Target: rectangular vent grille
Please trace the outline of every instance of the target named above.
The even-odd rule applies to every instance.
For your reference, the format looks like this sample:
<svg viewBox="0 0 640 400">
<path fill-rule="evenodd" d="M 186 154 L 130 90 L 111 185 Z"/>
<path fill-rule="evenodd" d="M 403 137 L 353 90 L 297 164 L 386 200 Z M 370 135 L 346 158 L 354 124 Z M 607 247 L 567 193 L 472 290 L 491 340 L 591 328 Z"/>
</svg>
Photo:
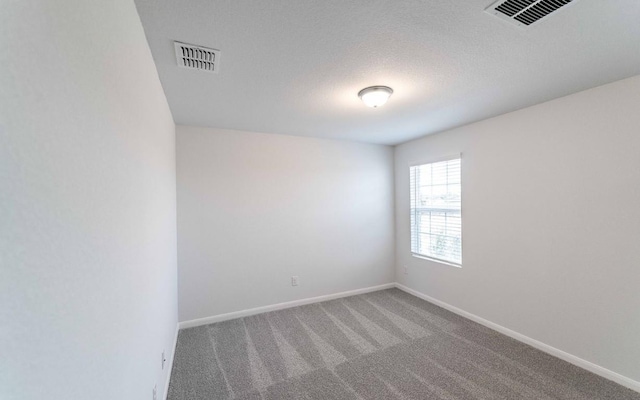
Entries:
<svg viewBox="0 0 640 400">
<path fill-rule="evenodd" d="M 532 25 L 553 13 L 563 7 L 577 2 L 578 0 L 500 0 L 488 7 L 485 11 L 502 19 L 522 27 L 527 27 Z"/>
<path fill-rule="evenodd" d="M 219 70 L 220 58 L 220 51 L 218 50 L 192 45 L 178 42 L 174 42 L 177 61 L 178 66 L 180 67 L 199 70 L 213 73 L 217 73 Z"/>
</svg>

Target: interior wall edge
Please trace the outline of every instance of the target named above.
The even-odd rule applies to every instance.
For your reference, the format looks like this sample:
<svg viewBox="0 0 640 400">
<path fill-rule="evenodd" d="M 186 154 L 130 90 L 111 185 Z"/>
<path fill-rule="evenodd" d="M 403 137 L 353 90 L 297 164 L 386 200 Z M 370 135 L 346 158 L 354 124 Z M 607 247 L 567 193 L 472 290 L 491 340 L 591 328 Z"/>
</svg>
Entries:
<svg viewBox="0 0 640 400">
<path fill-rule="evenodd" d="M 399 283 L 394 284 L 399 289 L 424 300 L 491 329 L 560 359 L 635 391 L 640 392 L 640 382 L 601 366 L 554 347 L 535 339 L 517 332 L 459 308 L 451 305 Z"/>
<path fill-rule="evenodd" d="M 367 293 L 396 287 L 397 283 L 393 282 L 385 284 L 347 291 L 286 302 L 222 314 L 192 320 L 184 321 L 179 323 L 179 329 L 186 329 L 249 316 L 274 311 L 331 300 Z"/>
<path fill-rule="evenodd" d="M 164 393 L 162 398 L 166 400 L 168 399 L 169 391 L 169 387 L 175 356 L 177 345 L 178 336 L 180 328 L 179 323 L 176 324 L 172 348 L 171 346 L 169 357 L 166 360 L 166 364 L 168 368 L 166 372 L 166 379 L 164 389 Z"/>
</svg>

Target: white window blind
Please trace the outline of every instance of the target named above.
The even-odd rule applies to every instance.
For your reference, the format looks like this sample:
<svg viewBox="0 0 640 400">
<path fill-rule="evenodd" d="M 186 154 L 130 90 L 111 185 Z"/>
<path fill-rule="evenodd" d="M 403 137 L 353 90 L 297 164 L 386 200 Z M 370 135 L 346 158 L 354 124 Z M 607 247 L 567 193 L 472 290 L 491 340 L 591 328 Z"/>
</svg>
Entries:
<svg viewBox="0 0 640 400">
<path fill-rule="evenodd" d="M 410 167 L 411 228 L 411 250 L 414 255 L 426 257 L 444 261 L 458 265 L 462 264 L 462 231 L 461 208 L 461 160 L 458 158 L 445 161 L 419 165 Z"/>
</svg>

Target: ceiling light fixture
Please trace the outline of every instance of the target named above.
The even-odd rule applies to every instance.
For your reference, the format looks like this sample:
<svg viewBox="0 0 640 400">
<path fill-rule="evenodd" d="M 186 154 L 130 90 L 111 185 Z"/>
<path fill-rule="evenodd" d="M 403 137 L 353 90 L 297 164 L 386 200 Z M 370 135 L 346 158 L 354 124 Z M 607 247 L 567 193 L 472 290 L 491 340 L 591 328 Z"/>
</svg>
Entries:
<svg viewBox="0 0 640 400">
<path fill-rule="evenodd" d="M 361 90 L 358 95 L 364 103 L 366 105 L 370 107 L 375 108 L 379 107 L 383 105 L 387 102 L 393 91 L 390 87 L 382 86 L 372 86 Z"/>
</svg>

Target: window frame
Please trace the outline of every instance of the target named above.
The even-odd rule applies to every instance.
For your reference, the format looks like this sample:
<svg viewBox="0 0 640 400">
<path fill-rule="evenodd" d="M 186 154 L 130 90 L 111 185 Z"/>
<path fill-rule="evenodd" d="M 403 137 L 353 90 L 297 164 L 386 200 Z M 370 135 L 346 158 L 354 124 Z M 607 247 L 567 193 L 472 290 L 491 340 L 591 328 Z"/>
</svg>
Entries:
<svg viewBox="0 0 640 400">
<path fill-rule="evenodd" d="M 408 186 L 409 197 L 409 251 L 412 257 L 450 266 L 458 268 L 462 268 L 463 252 L 463 233 L 462 229 L 463 221 L 463 207 L 462 203 L 463 193 L 463 180 L 462 175 L 463 153 L 458 153 L 456 154 L 451 154 L 446 156 L 436 157 L 411 161 L 408 164 L 408 169 L 409 187 Z M 414 253 L 412 248 L 413 236 L 414 232 L 411 223 L 411 216 L 414 210 L 411 206 L 412 199 L 411 196 L 411 168 L 413 167 L 449 161 L 460 159 L 460 224 L 461 228 L 460 237 L 461 242 L 460 247 L 460 256 L 461 262 L 457 263 L 453 261 L 419 253 Z"/>
</svg>

